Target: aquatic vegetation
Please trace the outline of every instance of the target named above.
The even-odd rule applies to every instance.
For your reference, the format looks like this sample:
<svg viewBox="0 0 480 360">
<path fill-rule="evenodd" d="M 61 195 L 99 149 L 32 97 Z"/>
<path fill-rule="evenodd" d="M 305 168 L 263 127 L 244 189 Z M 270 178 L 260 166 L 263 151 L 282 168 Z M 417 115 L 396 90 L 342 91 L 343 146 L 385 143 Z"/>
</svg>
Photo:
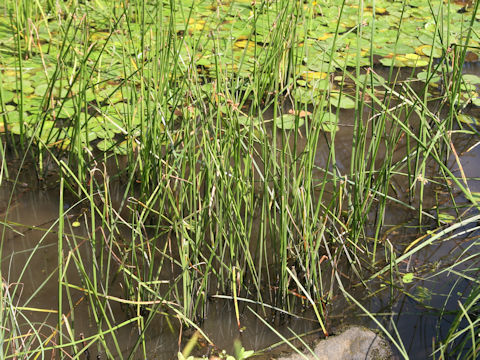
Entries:
<svg viewBox="0 0 480 360">
<path fill-rule="evenodd" d="M 427 275 L 409 264 L 413 256 L 446 240 L 467 241 L 478 218 L 477 175 L 464 168 L 465 158 L 478 145 L 479 76 L 463 70 L 467 60 L 477 60 L 480 50 L 478 3 L 469 5 L 433 0 L 356 2 L 352 1 L 137 0 L 129 1 L 7 1 L 0 5 L 0 158 L 0 184 L 20 182 L 5 160 L 10 156 L 29 164 L 43 187 L 54 187 L 60 195 L 58 219 L 43 232 L 56 235 L 57 267 L 46 277 L 58 279 L 56 319 L 44 318 L 40 329 L 22 313 L 31 301 L 13 303 L 21 291 L 12 284 L 23 281 L 30 259 L 18 279 L 5 283 L 1 333 L 10 356 L 38 356 L 48 351 L 80 355 L 89 349 L 112 359 L 148 355 L 148 331 L 160 317 L 174 333 L 173 319 L 198 331 L 212 295 L 225 296 L 233 303 L 237 331 L 243 331 L 243 304 L 255 304 L 259 313 L 271 309 L 290 316 L 308 307 L 326 336 L 330 311 L 341 295 L 373 320 L 406 359 L 408 352 L 398 332 L 385 324 L 349 292 L 359 284 L 371 295 L 371 282 L 381 282 L 383 291 L 408 293 L 421 306 L 417 283 Z M 81 339 L 70 318 L 80 300 L 87 303 L 96 334 Z M 136 330 L 134 344 L 125 350 L 118 334 L 131 326 Z M 390 239 L 405 223 L 414 233 L 406 244 Z M 8 222 L 14 203 L 11 195 L 2 222 L 4 234 L 19 225 Z M 444 355 L 459 338 L 456 324 L 440 348 Z M 129 319 L 120 321 L 115 309 L 120 307 Z M 472 312 L 458 312 L 458 325 Z M 3 263 L 3 276 L 13 270 Z M 235 354 L 240 358 L 252 355 L 246 351 Z M 29 250 L 33 258 L 40 250 L 36 247 Z M 470 334 L 478 331 L 471 321 Z M 212 347 L 214 341 L 202 335 Z"/>
</svg>

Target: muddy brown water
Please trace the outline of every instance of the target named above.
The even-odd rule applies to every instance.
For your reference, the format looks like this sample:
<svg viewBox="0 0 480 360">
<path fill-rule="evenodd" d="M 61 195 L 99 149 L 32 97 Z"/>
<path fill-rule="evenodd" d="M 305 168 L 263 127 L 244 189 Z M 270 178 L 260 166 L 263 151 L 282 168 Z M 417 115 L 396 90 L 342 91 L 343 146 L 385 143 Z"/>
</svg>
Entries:
<svg viewBox="0 0 480 360">
<path fill-rule="evenodd" d="M 57 233 L 53 231 L 45 236 L 45 232 L 58 218 L 59 194 L 54 191 L 31 191 L 26 189 L 15 194 L 8 213 L 8 221 L 15 230 L 6 230 L 3 237 L 3 256 L 1 261 L 4 284 L 9 284 L 11 293 L 21 306 L 54 311 L 58 309 Z M 240 338 L 244 347 L 248 349 L 261 349 L 279 341 L 278 337 L 264 325 L 245 306 L 241 306 L 242 321 L 245 331 L 240 335 L 238 330 L 232 304 L 229 300 L 213 299 L 208 302 L 206 315 L 201 327 L 219 349 L 227 349 L 231 351 L 234 339 Z M 177 320 L 173 317 L 168 324 L 160 315 L 149 325 L 146 339 L 148 358 L 172 360 L 179 349 L 179 341 L 180 331 Z M 95 334 L 98 328 L 95 319 L 88 306 L 88 301 L 83 292 L 72 290 L 71 295 L 74 310 L 68 312 L 68 318 L 77 335 L 86 337 Z M 47 338 L 54 330 L 57 319 L 57 314 L 34 311 L 24 311 L 33 324 L 44 324 L 39 331 L 43 338 Z M 120 328 L 116 334 L 123 352 L 123 356 L 128 357 L 138 338 L 138 328 L 133 325 Z M 66 229 L 66 233 L 73 232 L 66 237 L 75 242 L 70 248 L 80 247 L 82 256 L 91 258 L 91 253 L 82 238 L 88 233 L 83 226 L 77 229 Z M 298 333 L 304 333 L 317 328 L 315 322 L 292 318 L 288 323 L 292 330 Z M 120 323 L 129 319 L 131 315 L 130 309 L 112 302 L 113 306 L 111 310 L 116 323 Z M 67 275 L 69 282 L 76 284 L 82 284 L 74 267 L 70 266 Z M 2 187 L 0 202 L 4 209 L 10 196 L 7 185 Z M 89 357 L 94 360 L 97 355 L 102 359 L 107 358 L 93 346 L 89 348 Z M 183 346 L 192 333 L 183 328 Z M 121 288 L 110 290 L 110 294 L 122 297 Z M 289 337 L 293 335 L 285 328 L 279 331 Z M 76 214 L 70 218 L 70 223 L 77 218 Z M 143 355 L 139 354 L 133 358 L 141 359 Z M 28 331 L 29 327 L 25 325 L 23 330 Z M 205 345 L 204 352 L 210 351 Z M 66 296 L 63 304 L 68 304 Z M 23 267 L 28 261 L 28 267 Z M 85 354 L 81 359 L 87 359 Z M 276 325 L 281 325 L 277 320 Z"/>
<path fill-rule="evenodd" d="M 57 233 L 51 233 L 45 236 L 45 231 L 58 217 L 58 191 L 45 192 L 22 189 L 15 194 L 8 215 L 9 222 L 22 225 L 14 226 L 15 231 L 6 230 L 3 238 L 2 274 L 4 282 L 19 287 L 15 292 L 15 298 L 22 306 L 41 309 L 57 310 Z M 465 292 L 469 285 L 466 281 L 457 282 L 457 277 L 445 275 L 415 282 L 405 289 L 414 295 L 424 288 L 431 292 L 423 303 L 397 291 L 392 298 L 387 290 L 374 297 L 369 296 L 363 287 L 351 287 L 347 290 L 359 299 L 366 308 L 378 314 L 388 328 L 390 319 L 394 321 L 412 359 L 427 359 L 437 332 L 445 334 L 453 316 L 445 315 L 443 322 L 438 322 L 439 310 L 446 306 L 446 310 L 456 309 L 458 296 L 452 296 L 445 306 L 445 296 L 450 292 Z M 207 311 L 202 328 L 219 349 L 232 350 L 233 340 L 240 339 L 245 349 L 263 350 L 281 339 L 262 322 L 241 303 L 242 323 L 246 330 L 240 335 L 238 331 L 233 306 L 229 300 L 213 299 L 208 302 Z M 468 240 L 458 240 L 438 244 L 427 248 L 413 257 L 408 265 L 402 264 L 400 271 L 406 272 L 427 266 L 432 268 L 431 273 L 453 263 L 468 244 Z M 172 319 L 173 329 L 158 315 L 146 333 L 149 359 L 172 359 L 179 348 L 179 324 Z M 344 324 L 360 324 L 375 328 L 375 324 L 353 305 L 346 302 L 336 295 L 329 310 L 329 327 L 334 328 Z M 88 308 L 88 301 L 81 291 L 71 291 L 72 301 L 77 304 L 69 315 L 69 319 L 77 334 L 86 336 L 95 334 L 97 327 L 93 316 Z M 272 325 L 285 336 L 292 337 L 288 327 L 301 335 L 318 328 L 315 322 L 291 317 L 278 318 Z M 138 337 L 138 328 L 134 325 L 120 328 L 116 334 L 126 358 Z M 52 327 L 43 326 L 40 332 L 47 338 L 56 322 L 56 314 L 47 314 L 34 311 L 26 311 L 29 321 L 38 324 L 45 323 Z M 415 230 L 401 229 L 391 235 L 391 242 L 396 243 L 399 248 L 415 238 Z M 118 323 L 129 319 L 129 311 L 113 302 L 112 314 Z M 4 204 L 9 197 L 9 187 L 2 185 L 0 204 Z M 80 280 L 72 266 L 67 276 L 70 282 L 78 284 Z M 78 246 L 85 246 L 81 239 L 82 235 L 86 235 L 86 229 L 75 229 Z M 478 157 L 470 152 L 465 161 L 478 161 Z M 471 169 L 470 174 L 480 178 L 480 167 L 475 171 Z M 96 346 L 90 348 L 91 359 L 97 355 Z M 310 311 L 301 315 L 313 320 L 314 316 Z M 92 256 L 86 248 L 82 252 L 85 257 Z M 184 330 L 185 342 L 192 333 Z M 379 284 L 373 284 L 371 290 L 380 289 Z M 121 296 L 121 290 L 117 289 L 111 293 Z M 23 272 L 23 266 L 28 260 L 29 264 Z M 390 208 L 398 213 L 401 209 Z M 134 357 L 141 360 L 142 354 Z M 100 358 L 106 358 L 100 351 Z M 50 275 L 52 280 L 45 281 Z M 208 352 L 207 346 L 202 352 Z"/>
<path fill-rule="evenodd" d="M 368 292 L 362 285 L 346 283 L 348 290 L 392 332 L 394 323 L 405 346 L 412 359 L 427 359 L 431 352 L 433 339 L 438 339 L 445 335 L 453 316 L 447 311 L 457 309 L 458 294 L 467 292 L 471 284 L 448 273 L 435 276 L 437 272 L 454 263 L 471 242 L 470 238 L 459 237 L 455 240 L 441 242 L 428 247 L 414 255 L 409 261 L 401 264 L 400 271 L 407 272 L 422 269 L 423 280 L 416 279 L 402 291 L 382 290 L 381 282 L 370 282 Z M 0 187 L 0 214 L 2 220 L 7 219 L 11 226 L 2 225 L 2 280 L 19 305 L 30 308 L 56 310 L 58 302 L 57 242 L 58 236 L 54 230 L 46 234 L 46 230 L 58 219 L 59 190 L 35 190 L 30 187 L 31 180 L 26 176 L 14 190 L 5 180 Z M 241 304 L 241 322 L 246 331 L 239 333 L 232 304 L 229 300 L 213 299 L 208 301 L 202 328 L 218 348 L 231 352 L 233 341 L 239 338 L 246 349 L 262 350 L 279 341 L 279 337 L 254 315 L 245 304 Z M 179 327 L 177 320 L 156 316 L 145 334 L 147 359 L 172 359 L 179 350 L 179 338 L 183 347 L 192 332 Z M 386 230 L 399 223 L 404 225 L 388 233 L 388 239 L 399 252 L 417 237 L 416 213 L 390 202 L 385 217 Z M 74 304 L 67 318 L 77 337 L 94 335 L 99 329 L 83 292 L 71 289 L 71 298 Z M 337 293 L 328 309 L 328 325 L 332 330 L 344 324 L 360 324 L 375 328 L 376 324 L 354 305 L 347 302 Z M 455 141 L 465 174 L 468 178 L 471 191 L 480 192 L 480 154 L 480 146 L 475 146 L 474 138 L 458 137 Z M 78 248 L 83 258 L 92 260 L 92 252 L 86 241 L 88 232 L 81 203 L 71 208 L 67 214 L 67 225 L 78 219 L 82 225 L 78 228 L 67 227 L 69 248 Z M 346 173 L 350 163 L 353 109 L 340 114 L 340 130 L 335 139 L 338 169 Z M 292 331 L 301 334 L 319 329 L 317 323 L 300 318 L 276 316 L 271 325 L 286 337 L 292 337 Z M 24 310 L 25 316 L 39 327 L 41 336 L 45 339 L 53 333 L 58 314 Z M 116 334 L 122 352 L 121 356 L 129 358 L 139 336 L 137 325 L 121 327 Z M 109 310 L 116 324 L 128 320 L 132 311 L 114 302 Z M 328 134 L 318 143 L 316 163 L 320 169 L 325 162 L 328 146 Z M 88 354 L 82 354 L 79 358 L 107 358 L 96 346 L 91 346 Z M 79 272 L 72 265 L 67 272 L 68 281 L 80 284 Z M 112 281 L 111 295 L 123 296 L 120 281 Z M 455 175 L 460 176 L 461 172 L 452 155 L 449 161 Z M 406 184 L 400 179 L 394 179 L 401 194 L 406 194 Z M 306 139 L 298 136 L 296 145 L 300 150 L 306 146 Z M 435 190 L 428 187 L 427 198 L 435 203 Z M 405 156 L 404 144 L 400 143 L 396 158 Z M 465 71 L 478 73 L 476 66 L 468 65 Z M 308 311 L 301 314 L 305 318 L 314 319 L 314 315 Z M 142 352 L 138 351 L 131 358 L 143 358 Z M 460 194 L 456 200 L 460 203 L 467 202 Z M 29 327 L 25 322 L 21 325 L 27 332 Z M 206 345 L 201 351 L 206 354 L 209 350 Z M 474 231 L 468 236 L 473 237 L 479 232 Z M 73 205 L 67 201 L 66 209 Z M 105 340 L 111 344 L 111 339 L 107 336 Z M 12 191 L 13 196 L 7 211 Z M 442 308 L 445 313 L 440 317 Z"/>
</svg>

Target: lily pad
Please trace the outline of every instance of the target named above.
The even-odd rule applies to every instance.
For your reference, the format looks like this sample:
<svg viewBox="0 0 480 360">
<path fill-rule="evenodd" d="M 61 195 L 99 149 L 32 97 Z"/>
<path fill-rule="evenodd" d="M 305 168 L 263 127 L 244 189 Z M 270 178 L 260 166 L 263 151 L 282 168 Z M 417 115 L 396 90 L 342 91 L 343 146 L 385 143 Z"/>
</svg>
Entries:
<svg viewBox="0 0 480 360">
<path fill-rule="evenodd" d="M 101 151 L 107 151 L 113 149 L 117 142 L 115 140 L 111 139 L 104 139 L 96 144 L 97 148 Z"/>
<path fill-rule="evenodd" d="M 480 107 L 480 98 L 478 97 L 476 97 L 472 99 L 472 104 L 478 107 Z"/>
<path fill-rule="evenodd" d="M 15 95 L 14 92 L 5 90 L 3 90 L 2 93 L 2 99 L 4 103 L 8 103 L 12 101 L 13 100 Z"/>
<path fill-rule="evenodd" d="M 45 83 L 44 84 L 40 84 L 35 87 L 35 89 L 34 94 L 39 97 L 43 97 L 45 94 L 49 86 L 49 84 Z"/>
<path fill-rule="evenodd" d="M 374 73 L 369 73 L 371 74 L 360 74 L 357 79 L 361 84 L 366 84 L 367 87 L 371 85 L 371 84 L 375 87 L 380 86 L 384 86 L 386 82 L 384 78 L 379 75 Z"/>
<path fill-rule="evenodd" d="M 462 77 L 465 82 L 476 85 L 480 84 L 480 77 L 474 74 L 464 74 Z"/>
<path fill-rule="evenodd" d="M 407 59 L 406 58 L 397 56 L 397 57 L 394 58 L 390 57 L 383 58 L 379 60 L 382 65 L 389 67 L 393 65 L 393 66 L 398 67 L 403 67 L 407 66 L 406 61 L 407 63 Z"/>
<path fill-rule="evenodd" d="M 255 117 L 245 116 L 239 116 L 237 120 L 240 126 L 241 125 L 247 127 L 248 127 L 253 124 L 253 126 L 257 127 L 258 126 L 260 125 L 259 119 Z"/>
<path fill-rule="evenodd" d="M 403 283 L 408 284 L 406 283 L 411 283 L 413 281 L 414 275 L 413 273 L 407 273 L 403 275 L 402 280 Z"/>
<path fill-rule="evenodd" d="M 127 141 L 125 140 L 120 143 L 115 145 L 116 146 L 112 149 L 115 154 L 120 155 L 127 155 L 129 147 Z M 132 150 L 131 148 L 130 151 Z"/>
<path fill-rule="evenodd" d="M 436 74 L 434 75 L 430 74 L 426 71 L 422 71 L 417 74 L 417 78 L 420 80 L 426 81 L 429 77 L 430 78 L 430 82 L 437 82 L 441 80 L 441 76 Z"/>
<path fill-rule="evenodd" d="M 472 92 L 472 93 L 476 91 L 476 86 L 474 84 L 468 83 L 463 83 L 460 85 L 460 89 L 461 91 L 469 93 Z"/>
<path fill-rule="evenodd" d="M 308 87 L 311 88 L 317 93 L 328 90 L 331 88 L 331 84 L 329 80 L 327 79 L 322 79 L 320 80 L 314 80 L 307 83 Z"/>
<path fill-rule="evenodd" d="M 10 126 L 8 126 L 8 130 L 12 133 L 18 135 L 20 135 L 22 133 L 22 129 L 20 123 L 16 122 L 17 123 L 14 123 Z"/>
<path fill-rule="evenodd" d="M 11 111 L 6 114 L 7 119 L 7 123 L 11 124 L 15 124 L 20 122 L 20 112 L 18 111 Z M 29 115 L 27 114 L 29 113 L 24 112 L 23 114 L 22 121 L 25 122 Z"/>
<path fill-rule="evenodd" d="M 430 45 L 421 45 L 415 49 L 415 53 L 419 55 L 421 55 L 429 57 L 431 56 L 435 58 L 440 58 L 442 55 L 442 51 L 440 48 L 436 47 L 435 48 Z"/>
<path fill-rule="evenodd" d="M 296 128 L 296 126 L 301 127 L 304 123 L 304 118 L 301 118 L 291 114 L 284 114 L 274 119 L 274 123 L 277 128 L 285 130 L 291 130 Z"/>
<path fill-rule="evenodd" d="M 320 125 L 322 130 L 326 132 L 331 132 L 338 131 L 339 127 L 338 126 L 338 119 L 336 114 L 326 111 L 318 111 L 315 116 L 315 120 L 318 121 L 319 125 Z"/>
<path fill-rule="evenodd" d="M 335 93 L 331 93 L 331 104 L 335 106 L 336 107 L 344 109 L 354 109 L 356 106 L 354 99 L 349 96 L 345 94 Z"/>
<path fill-rule="evenodd" d="M 315 93 L 313 89 L 298 87 L 299 88 L 295 88 L 292 92 L 293 98 L 297 101 L 301 103 L 308 104 L 312 103 L 316 100 L 314 100 L 317 95 Z"/>
<path fill-rule="evenodd" d="M 471 125 L 480 125 L 480 120 L 472 116 L 464 114 L 461 114 L 457 115 L 458 120 L 462 122 L 463 123 Z"/>
<path fill-rule="evenodd" d="M 308 81 L 325 79 L 328 75 L 326 72 L 312 71 L 305 71 L 307 72 L 303 72 L 300 76 L 305 80 L 308 82 Z"/>
</svg>

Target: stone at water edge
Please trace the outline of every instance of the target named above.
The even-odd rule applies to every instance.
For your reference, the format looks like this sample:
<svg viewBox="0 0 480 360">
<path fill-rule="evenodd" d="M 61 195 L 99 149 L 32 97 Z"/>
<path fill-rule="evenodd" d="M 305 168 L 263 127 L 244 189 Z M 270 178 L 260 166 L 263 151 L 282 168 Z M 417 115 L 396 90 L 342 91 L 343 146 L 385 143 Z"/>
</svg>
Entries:
<svg viewBox="0 0 480 360">
<path fill-rule="evenodd" d="M 340 334 L 335 336 L 331 336 L 326 339 L 320 340 L 313 348 L 316 358 L 310 352 L 305 353 L 308 359 L 329 360 L 383 360 L 392 359 L 393 355 L 392 351 L 388 343 L 381 336 L 366 328 L 358 326 L 351 326 Z M 305 360 L 305 358 L 296 353 L 289 356 L 276 359 L 278 360 Z"/>
</svg>

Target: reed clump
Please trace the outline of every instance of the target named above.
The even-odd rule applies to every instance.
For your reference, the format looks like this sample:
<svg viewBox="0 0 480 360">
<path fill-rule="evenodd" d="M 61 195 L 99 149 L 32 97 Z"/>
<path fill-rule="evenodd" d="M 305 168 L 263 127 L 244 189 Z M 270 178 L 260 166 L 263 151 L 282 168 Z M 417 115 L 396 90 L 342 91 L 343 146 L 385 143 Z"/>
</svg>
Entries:
<svg viewBox="0 0 480 360">
<path fill-rule="evenodd" d="M 463 75 L 464 60 L 478 51 L 477 3 L 463 13 L 460 6 L 434 1 L 411 4 L 396 2 L 319 4 L 287 1 L 132 1 L 60 2 L 40 1 L 8 1 L 0 7 L 0 37 L 7 45 L 0 55 L 0 97 L 2 128 L 0 182 L 10 179 L 6 156 L 32 159 L 39 179 L 53 168 L 57 171 L 60 202 L 58 219 L 44 233 L 58 235 L 57 252 L 58 303 L 49 338 L 25 316 L 28 330 L 20 326 L 10 285 L 4 285 L 2 328 L 15 328 L 16 333 L 3 333 L 5 356 L 39 356 L 47 351 L 81 353 L 94 347 L 111 359 L 148 354 L 146 333 L 157 318 L 179 319 L 183 325 L 198 327 L 212 295 L 232 300 L 238 328 L 242 328 L 241 307 L 252 302 L 260 313 L 271 306 L 293 315 L 300 308 L 310 308 L 325 335 L 329 324 L 328 309 L 339 295 L 374 319 L 405 358 L 409 354 L 395 331 L 386 329 L 373 313 L 349 293 L 359 283 L 369 295 L 372 278 L 393 292 L 402 287 L 405 273 L 403 262 L 440 239 L 460 236 L 459 229 L 475 226 L 479 196 L 469 188 L 472 180 L 465 175 L 460 154 L 477 143 L 477 123 L 466 123 L 470 108 L 477 107 L 476 79 Z M 74 307 L 73 294 L 82 293 L 98 332 L 80 341 L 67 315 Z M 439 342 L 438 350 L 444 357 L 460 337 L 460 325 L 477 299 L 473 289 L 445 342 Z M 117 336 L 122 327 L 136 326 L 138 339 L 130 350 L 124 350 Z M 389 236 L 404 225 L 416 235 L 409 244 L 397 245 Z M 129 320 L 120 322 L 112 309 L 121 305 L 128 309 Z M 73 194 L 77 202 L 64 207 L 65 194 Z M 472 334 L 473 349 L 453 348 L 474 356 L 476 343 Z M 86 228 L 81 236 L 74 230 L 79 222 Z M 477 331 L 475 320 L 469 324 L 470 335 Z M 76 282 L 68 275 L 71 270 L 79 274 Z M 17 340 L 26 333 L 27 344 Z"/>
</svg>

